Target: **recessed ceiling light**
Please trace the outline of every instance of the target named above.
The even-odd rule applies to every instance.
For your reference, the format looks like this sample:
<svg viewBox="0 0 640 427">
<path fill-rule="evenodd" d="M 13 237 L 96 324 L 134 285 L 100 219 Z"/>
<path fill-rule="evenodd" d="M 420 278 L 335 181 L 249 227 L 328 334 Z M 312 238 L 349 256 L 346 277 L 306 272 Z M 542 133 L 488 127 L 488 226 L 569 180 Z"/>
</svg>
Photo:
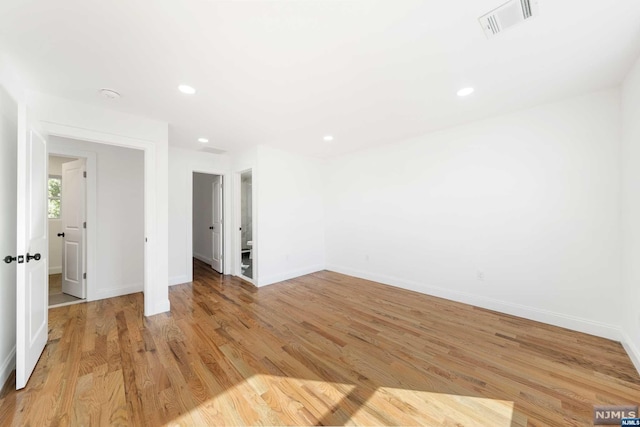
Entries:
<svg viewBox="0 0 640 427">
<path fill-rule="evenodd" d="M 179 85 L 178 88 L 182 93 L 187 94 L 193 94 L 196 92 L 194 88 L 190 86 L 186 85 Z"/>
<path fill-rule="evenodd" d="M 331 135 L 327 135 L 323 137 L 324 141 L 333 141 L 334 139 L 335 138 Z"/>
<path fill-rule="evenodd" d="M 474 88 L 470 87 L 466 87 L 459 90 L 458 89 L 457 95 L 460 97 L 464 97 L 469 95 L 473 93 L 474 92 Z"/>
<path fill-rule="evenodd" d="M 116 100 L 121 98 L 121 95 L 116 91 L 111 89 L 103 88 L 99 90 L 99 94 L 103 97 L 112 100 Z"/>
<path fill-rule="evenodd" d="M 208 143 L 210 141 L 206 138 L 198 138 L 198 142 L 204 143 Z"/>
</svg>

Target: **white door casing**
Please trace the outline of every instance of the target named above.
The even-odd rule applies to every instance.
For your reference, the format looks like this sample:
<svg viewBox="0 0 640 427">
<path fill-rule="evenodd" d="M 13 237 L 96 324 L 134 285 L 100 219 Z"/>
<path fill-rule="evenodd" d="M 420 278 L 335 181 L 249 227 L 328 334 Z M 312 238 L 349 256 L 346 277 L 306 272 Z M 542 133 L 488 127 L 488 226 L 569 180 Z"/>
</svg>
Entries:
<svg viewBox="0 0 640 427">
<path fill-rule="evenodd" d="M 86 299 L 86 290 L 83 277 L 85 262 L 84 247 L 86 212 L 86 180 L 85 176 L 86 168 L 85 158 L 62 164 L 62 179 L 61 212 L 63 239 L 62 262 L 62 292 L 82 299 Z"/>
<path fill-rule="evenodd" d="M 223 274 L 223 208 L 222 204 L 223 196 L 223 180 L 222 176 L 215 176 L 212 185 L 212 247 L 212 268 L 218 272 Z"/>
<path fill-rule="evenodd" d="M 48 334 L 48 260 L 47 223 L 47 142 L 43 133 L 39 130 L 33 117 L 24 104 L 19 107 L 18 124 L 17 179 L 17 243 L 16 247 L 18 255 L 24 255 L 24 262 L 17 264 L 16 281 L 16 389 L 24 388 L 39 359 L 47 342 Z"/>
</svg>

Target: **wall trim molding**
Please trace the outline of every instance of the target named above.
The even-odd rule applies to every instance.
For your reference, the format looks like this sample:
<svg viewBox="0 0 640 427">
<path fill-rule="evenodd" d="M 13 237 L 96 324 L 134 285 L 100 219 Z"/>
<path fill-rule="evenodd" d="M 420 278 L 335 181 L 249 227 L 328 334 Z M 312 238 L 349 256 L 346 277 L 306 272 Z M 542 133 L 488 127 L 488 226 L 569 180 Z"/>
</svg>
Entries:
<svg viewBox="0 0 640 427">
<path fill-rule="evenodd" d="M 48 274 L 50 275 L 55 274 L 61 274 L 62 272 L 62 267 L 60 266 L 53 266 L 55 267 L 49 266 Z"/>
<path fill-rule="evenodd" d="M 617 341 L 622 341 L 622 330 L 617 326 L 551 311 L 467 293 L 424 284 L 384 275 L 373 274 L 337 265 L 327 265 L 326 269 L 332 271 L 393 286 L 410 290 L 417 292 L 471 305 L 552 325 Z"/>
<path fill-rule="evenodd" d="M 144 285 L 141 281 L 141 283 L 137 283 L 128 285 L 123 287 L 106 290 L 98 290 L 93 294 L 93 298 L 86 301 L 94 301 L 109 298 L 127 295 L 144 291 Z"/>
<path fill-rule="evenodd" d="M 210 265 L 213 261 L 212 259 L 200 254 L 194 252 L 193 254 L 193 258 L 195 258 L 205 263 Z"/>
<path fill-rule="evenodd" d="M 16 347 L 15 345 L 0 366 L 0 391 L 5 384 L 11 373 L 16 367 Z"/>
<path fill-rule="evenodd" d="M 640 374 L 640 348 L 638 348 L 635 342 L 631 338 L 625 331 L 621 331 L 622 338 L 621 343 L 626 351 L 639 374 Z"/>
<path fill-rule="evenodd" d="M 169 285 L 172 286 L 190 282 L 192 281 L 189 277 L 188 275 L 182 275 L 178 276 L 170 277 L 169 281 Z"/>
<path fill-rule="evenodd" d="M 155 313 L 157 313 L 153 315 L 156 315 L 161 314 L 166 312 L 170 312 L 170 303 L 169 299 L 164 300 L 166 301 L 156 301 L 154 307 Z"/>
<path fill-rule="evenodd" d="M 315 265 L 299 269 L 290 271 L 270 276 L 260 278 L 257 284 L 258 287 L 266 286 L 272 284 L 284 281 L 305 275 L 321 271 L 325 269 L 325 265 Z"/>
</svg>

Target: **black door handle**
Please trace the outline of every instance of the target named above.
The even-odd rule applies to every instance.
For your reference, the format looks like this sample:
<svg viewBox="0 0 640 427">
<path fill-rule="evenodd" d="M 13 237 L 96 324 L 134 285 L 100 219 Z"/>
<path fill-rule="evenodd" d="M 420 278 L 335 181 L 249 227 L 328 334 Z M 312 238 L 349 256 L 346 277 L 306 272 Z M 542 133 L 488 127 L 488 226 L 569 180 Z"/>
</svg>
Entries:
<svg viewBox="0 0 640 427">
<path fill-rule="evenodd" d="M 209 229 L 212 230 L 215 228 L 212 226 L 210 226 Z"/>
<path fill-rule="evenodd" d="M 31 259 L 38 261 L 41 259 L 41 254 L 39 253 L 33 254 L 35 255 L 30 255 L 28 252 L 26 255 L 26 262 L 28 263 Z"/>
<path fill-rule="evenodd" d="M 4 258 L 3 259 L 5 263 L 9 264 L 14 261 L 17 261 L 19 264 L 24 262 L 24 256 L 22 255 L 18 255 L 17 257 L 13 257 L 9 255 Z"/>
<path fill-rule="evenodd" d="M 60 237 L 64 237 L 65 235 L 65 233 L 63 232 L 61 233 L 57 233 L 57 236 Z"/>
</svg>

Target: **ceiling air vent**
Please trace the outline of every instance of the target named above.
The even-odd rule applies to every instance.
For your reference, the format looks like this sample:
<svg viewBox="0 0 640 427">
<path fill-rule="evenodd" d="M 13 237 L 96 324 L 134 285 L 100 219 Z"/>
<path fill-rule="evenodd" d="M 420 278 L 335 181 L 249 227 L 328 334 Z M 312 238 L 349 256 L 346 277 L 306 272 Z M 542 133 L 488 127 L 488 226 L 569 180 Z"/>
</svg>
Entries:
<svg viewBox="0 0 640 427">
<path fill-rule="evenodd" d="M 491 38 L 511 27 L 530 19 L 538 14 L 538 0 L 511 0 L 479 18 L 479 21 L 487 38 Z"/>
</svg>

